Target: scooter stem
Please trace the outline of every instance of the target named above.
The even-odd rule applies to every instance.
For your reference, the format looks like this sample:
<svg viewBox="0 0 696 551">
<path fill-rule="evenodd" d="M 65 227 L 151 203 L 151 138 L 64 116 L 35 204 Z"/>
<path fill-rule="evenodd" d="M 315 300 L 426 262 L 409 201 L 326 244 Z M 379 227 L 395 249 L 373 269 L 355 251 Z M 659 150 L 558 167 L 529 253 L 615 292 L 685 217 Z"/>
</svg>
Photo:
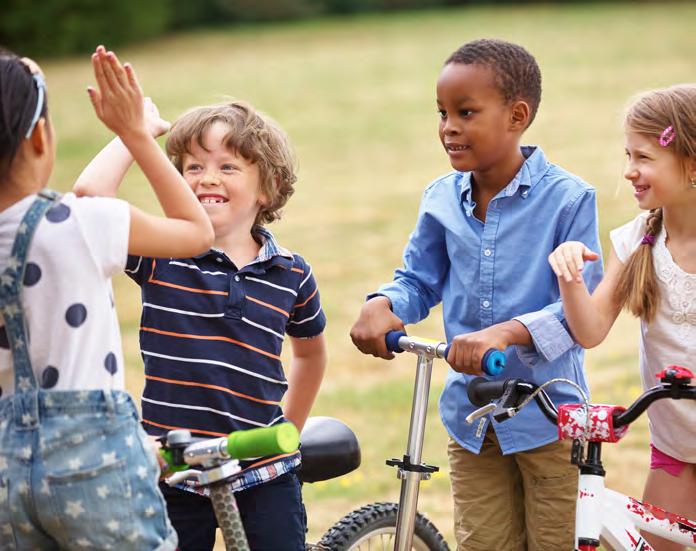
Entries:
<svg viewBox="0 0 696 551">
<path fill-rule="evenodd" d="M 416 516 L 420 482 L 430 477 L 430 471 L 424 471 L 420 469 L 431 378 L 433 359 L 434 355 L 419 353 L 415 380 L 407 450 L 403 465 L 399 468 L 398 475 L 402 480 L 399 506 L 398 510 L 394 551 L 411 551 Z"/>
</svg>

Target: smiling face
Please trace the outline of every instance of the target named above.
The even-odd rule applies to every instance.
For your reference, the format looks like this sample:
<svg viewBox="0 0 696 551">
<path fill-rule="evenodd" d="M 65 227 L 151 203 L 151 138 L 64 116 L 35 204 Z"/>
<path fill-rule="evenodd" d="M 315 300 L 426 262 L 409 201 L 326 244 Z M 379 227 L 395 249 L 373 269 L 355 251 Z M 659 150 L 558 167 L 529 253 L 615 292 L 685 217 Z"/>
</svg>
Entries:
<svg viewBox="0 0 696 551">
<path fill-rule="evenodd" d="M 224 140 L 230 128 L 222 122 L 214 122 L 203 136 L 203 148 L 196 140 L 192 140 L 189 153 L 184 154 L 182 160 L 182 172 L 185 179 L 203 206 L 211 220 L 217 239 L 225 236 L 238 229 L 250 231 L 264 199 L 260 191 L 260 175 L 258 166 L 227 147 Z"/>
<path fill-rule="evenodd" d="M 506 102 L 495 84 L 493 70 L 487 66 L 476 64 L 448 63 L 442 70 L 437 82 L 437 108 L 440 115 L 439 136 L 453 168 L 459 171 L 485 171 L 504 162 L 505 158 L 518 150 L 518 138 L 525 127 L 519 128 L 513 117 L 514 103 Z"/>
<path fill-rule="evenodd" d="M 642 133 L 628 131 L 625 137 L 625 145 L 627 161 L 624 177 L 631 182 L 634 189 L 634 195 L 641 209 L 648 210 L 662 207 L 679 206 L 696 201 L 696 192 L 689 186 L 689 179 L 684 170 L 684 165 L 679 159 L 669 148 L 661 146 L 656 138 Z"/>
</svg>

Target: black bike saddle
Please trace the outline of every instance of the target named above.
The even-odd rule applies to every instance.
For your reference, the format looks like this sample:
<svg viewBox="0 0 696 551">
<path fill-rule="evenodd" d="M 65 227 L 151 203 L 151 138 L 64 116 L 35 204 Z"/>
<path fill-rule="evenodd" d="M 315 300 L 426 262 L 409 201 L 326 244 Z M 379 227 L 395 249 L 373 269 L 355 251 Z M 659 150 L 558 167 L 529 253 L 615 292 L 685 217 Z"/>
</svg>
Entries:
<svg viewBox="0 0 696 551">
<path fill-rule="evenodd" d="M 302 462 L 298 475 L 301 481 L 309 483 L 332 479 L 348 473 L 358 468 L 361 461 L 360 447 L 355 433 L 344 423 L 334 418 L 321 416 L 308 418 L 300 437 L 300 449 L 302 457 Z"/>
</svg>

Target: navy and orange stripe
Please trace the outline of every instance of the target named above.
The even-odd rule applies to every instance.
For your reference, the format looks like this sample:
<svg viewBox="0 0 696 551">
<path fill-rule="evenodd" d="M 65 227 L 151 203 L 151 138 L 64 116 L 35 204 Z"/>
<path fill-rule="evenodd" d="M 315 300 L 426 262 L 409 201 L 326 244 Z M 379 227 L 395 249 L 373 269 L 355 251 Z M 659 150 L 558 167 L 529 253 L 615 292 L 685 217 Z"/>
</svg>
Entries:
<svg viewBox="0 0 696 551">
<path fill-rule="evenodd" d="M 323 331 L 325 323 L 316 284 L 310 266 L 299 256 L 277 248 L 270 233 L 258 229 L 264 244 L 256 260 L 239 270 L 223 252 L 213 250 L 194 258 L 164 260 L 129 258 L 127 274 L 141 285 L 144 307 L 140 327 L 141 348 L 145 365 L 146 384 L 143 399 L 144 426 L 150 434 L 160 434 L 168 429 L 187 428 L 199 436 L 219 436 L 254 425 L 265 427 L 284 420 L 280 403 L 287 386 L 281 360 L 284 335 L 301 338 L 313 337 Z"/>
</svg>

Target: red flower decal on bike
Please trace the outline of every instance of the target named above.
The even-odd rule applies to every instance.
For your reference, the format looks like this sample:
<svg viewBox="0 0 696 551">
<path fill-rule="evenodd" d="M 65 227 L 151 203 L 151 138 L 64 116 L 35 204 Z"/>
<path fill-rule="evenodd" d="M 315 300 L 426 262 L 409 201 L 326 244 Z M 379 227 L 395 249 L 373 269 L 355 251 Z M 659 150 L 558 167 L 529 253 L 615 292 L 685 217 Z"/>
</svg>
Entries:
<svg viewBox="0 0 696 551">
<path fill-rule="evenodd" d="M 589 404 L 589 416 L 586 409 L 580 404 L 565 404 L 558 407 L 558 427 L 559 439 L 583 439 L 596 442 L 617 442 L 628 432 L 628 426 L 615 428 L 613 422 L 614 414 L 624 412 L 625 408 L 618 406 Z"/>
</svg>

